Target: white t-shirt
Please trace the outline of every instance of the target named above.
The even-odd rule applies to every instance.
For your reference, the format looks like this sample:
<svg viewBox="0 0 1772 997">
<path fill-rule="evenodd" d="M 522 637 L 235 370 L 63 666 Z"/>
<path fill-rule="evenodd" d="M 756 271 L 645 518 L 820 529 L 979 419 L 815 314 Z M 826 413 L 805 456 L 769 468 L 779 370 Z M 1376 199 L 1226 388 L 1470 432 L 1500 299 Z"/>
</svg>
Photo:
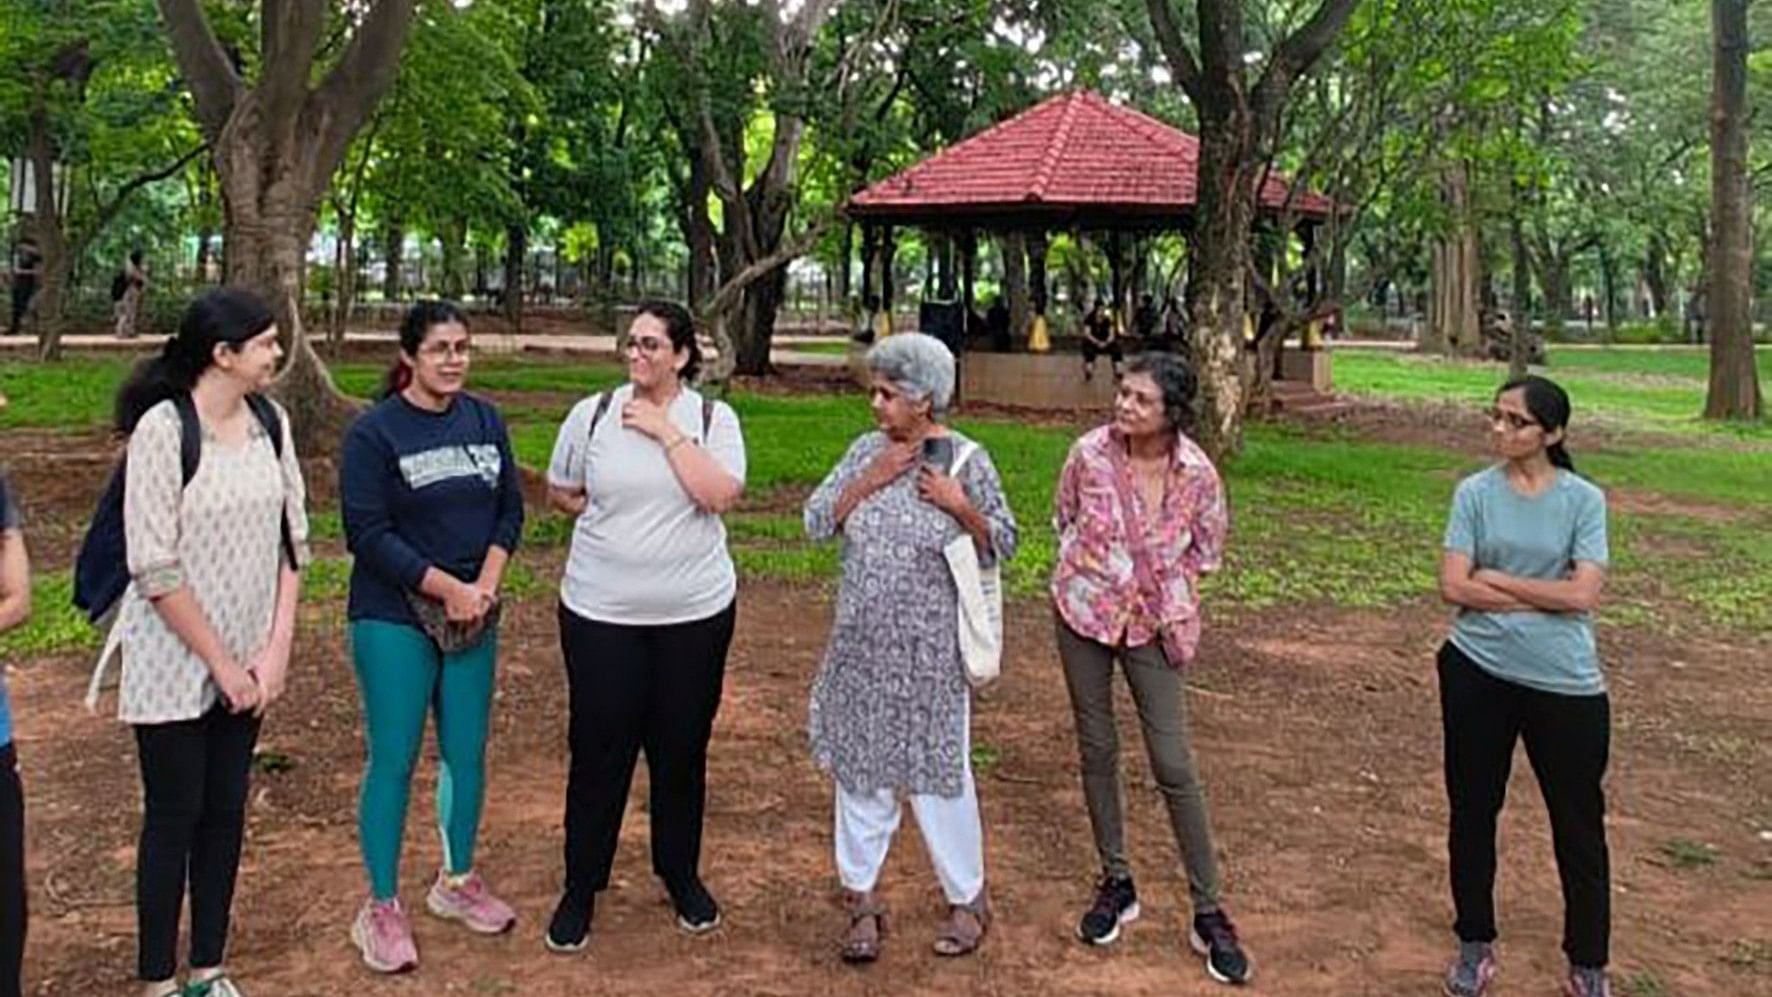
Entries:
<svg viewBox="0 0 1772 997">
<path fill-rule="evenodd" d="M 736 596 L 736 572 L 726 547 L 726 532 L 719 516 L 698 509 L 677 479 L 659 442 L 622 425 L 621 410 L 634 393 L 631 384 L 617 388 L 592 437 L 591 423 L 600 395 L 585 398 L 573 408 L 560 429 L 547 474 L 552 485 L 585 490 L 588 504 L 577 520 L 561 584 L 561 600 L 570 611 L 589 620 L 627 625 L 664 625 L 702 620 L 722 612 Z M 744 444 L 736 414 L 725 403 L 715 402 L 707 440 L 702 439 L 702 395 L 685 387 L 670 405 L 669 418 L 696 445 L 703 446 L 721 467 L 743 482 L 747 470 Z"/>
</svg>

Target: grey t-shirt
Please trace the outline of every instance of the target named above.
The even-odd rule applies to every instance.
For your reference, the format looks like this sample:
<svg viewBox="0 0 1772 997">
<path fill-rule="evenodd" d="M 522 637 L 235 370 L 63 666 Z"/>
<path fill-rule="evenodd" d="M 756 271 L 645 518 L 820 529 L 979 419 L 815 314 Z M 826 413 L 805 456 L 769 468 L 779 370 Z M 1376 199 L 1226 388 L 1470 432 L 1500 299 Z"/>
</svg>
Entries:
<svg viewBox="0 0 1772 997">
<path fill-rule="evenodd" d="M 1498 464 L 1464 479 L 1456 490 L 1443 548 L 1468 555 L 1477 569 L 1493 569 L 1517 577 L 1550 580 L 1566 579 L 1578 560 L 1606 566 L 1608 557 L 1605 493 L 1573 472 L 1559 470 L 1555 482 L 1539 496 L 1524 497 L 1510 485 L 1504 468 Z M 1598 659 L 1590 614 L 1531 611 L 1496 613 L 1461 609 L 1449 639 L 1482 669 L 1503 679 L 1543 691 L 1567 695 L 1596 695 L 1606 690 Z"/>
<path fill-rule="evenodd" d="M 720 517 L 697 508 L 677 479 L 661 446 L 640 432 L 622 427 L 620 412 L 634 390 L 626 385 L 618 388 L 592 436 L 591 425 L 599 395 L 578 402 L 560 428 L 547 475 L 552 485 L 586 490 L 587 506 L 577 520 L 561 584 L 561 602 L 581 618 L 626 625 L 665 625 L 705 619 L 723 611 L 736 595 L 736 577 Z M 746 473 L 746 456 L 738 419 L 729 406 L 715 402 L 706 440 L 702 439 L 702 396 L 685 387 L 669 407 L 669 418 L 688 438 L 705 447 L 720 466 L 742 482 Z"/>
</svg>

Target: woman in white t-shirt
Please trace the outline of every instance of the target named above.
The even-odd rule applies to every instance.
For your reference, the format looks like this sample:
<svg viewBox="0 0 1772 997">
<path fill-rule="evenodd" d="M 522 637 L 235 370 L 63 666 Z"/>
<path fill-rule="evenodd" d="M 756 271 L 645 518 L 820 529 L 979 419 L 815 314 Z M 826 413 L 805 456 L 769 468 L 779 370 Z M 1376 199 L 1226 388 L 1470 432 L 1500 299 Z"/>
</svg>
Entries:
<svg viewBox="0 0 1772 997">
<path fill-rule="evenodd" d="M 626 347 L 629 383 L 579 402 L 561 427 L 549 468 L 549 504 L 577 518 L 561 588 L 560 631 L 569 687 L 569 779 L 565 798 L 565 888 L 547 930 L 547 946 L 558 953 L 580 951 L 587 943 L 596 894 L 607 887 L 637 754 L 644 748 L 649 769 L 652 867 L 665 884 L 683 930 L 698 934 L 719 924 L 719 908 L 699 878 L 707 745 L 721 696 L 725 662 L 735 620 L 736 577 L 720 517 L 742 494 L 746 465 L 743 437 L 734 411 L 687 387 L 701 361 L 691 315 L 670 301 L 640 304 Z"/>
</svg>

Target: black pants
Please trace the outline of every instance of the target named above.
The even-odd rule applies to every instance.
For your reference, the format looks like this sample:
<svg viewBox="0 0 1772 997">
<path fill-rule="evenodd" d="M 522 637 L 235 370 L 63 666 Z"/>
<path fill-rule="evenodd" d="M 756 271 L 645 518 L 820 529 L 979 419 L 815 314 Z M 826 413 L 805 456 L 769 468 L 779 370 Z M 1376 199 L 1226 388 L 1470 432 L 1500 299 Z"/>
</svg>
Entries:
<svg viewBox="0 0 1772 997">
<path fill-rule="evenodd" d="M 736 603 L 714 616 L 678 625 L 631 626 L 592 621 L 560 606 L 560 631 L 569 689 L 569 772 L 565 812 L 566 889 L 590 894 L 607 888 L 637 756 L 644 749 L 649 770 L 652 866 L 668 886 L 698 878 L 705 799 L 707 747 L 722 692 L 725 665 L 736 616 Z"/>
<path fill-rule="evenodd" d="M 144 981 L 166 980 L 176 974 L 179 915 L 189 881 L 191 930 L 190 967 L 209 968 L 222 965 L 241 850 L 250 770 L 261 722 L 250 714 L 232 714 L 219 704 L 197 720 L 135 726 L 143 782 L 145 811 L 139 847 L 137 875 L 138 975 Z"/>
<path fill-rule="evenodd" d="M 27 930 L 27 909 L 24 852 L 24 805 L 22 787 L 16 768 L 16 751 L 13 743 L 0 746 L 0 997 L 21 997 L 22 960 Z"/>
<path fill-rule="evenodd" d="M 1536 690 L 1490 675 L 1449 642 L 1441 648 L 1438 661 L 1445 746 L 1444 767 L 1451 814 L 1449 841 L 1451 882 L 1457 917 L 1455 931 L 1462 941 L 1493 941 L 1497 934 L 1493 896 L 1496 862 L 1497 819 L 1505 798 L 1516 740 L 1523 739 L 1549 814 L 1565 906 L 1563 949 L 1572 965 L 1601 967 L 1609 958 L 1609 855 L 1605 836 L 1602 779 L 1608 762 L 1610 721 L 1607 695 L 1567 696 Z"/>
</svg>

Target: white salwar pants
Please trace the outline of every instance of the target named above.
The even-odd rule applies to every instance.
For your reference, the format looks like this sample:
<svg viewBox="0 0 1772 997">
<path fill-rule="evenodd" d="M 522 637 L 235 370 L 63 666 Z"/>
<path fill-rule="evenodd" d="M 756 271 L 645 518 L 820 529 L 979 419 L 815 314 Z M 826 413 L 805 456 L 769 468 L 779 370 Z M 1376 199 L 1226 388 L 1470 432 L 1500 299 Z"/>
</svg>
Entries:
<svg viewBox="0 0 1772 997">
<path fill-rule="evenodd" d="M 970 757 L 970 732 L 965 740 L 961 793 L 953 797 L 925 794 L 908 794 L 908 799 L 948 903 L 967 904 L 979 898 L 985 886 L 982 827 Z M 849 792 L 836 782 L 835 856 L 843 888 L 863 893 L 874 889 L 902 815 L 899 795 L 891 788 L 862 793 Z"/>
</svg>

